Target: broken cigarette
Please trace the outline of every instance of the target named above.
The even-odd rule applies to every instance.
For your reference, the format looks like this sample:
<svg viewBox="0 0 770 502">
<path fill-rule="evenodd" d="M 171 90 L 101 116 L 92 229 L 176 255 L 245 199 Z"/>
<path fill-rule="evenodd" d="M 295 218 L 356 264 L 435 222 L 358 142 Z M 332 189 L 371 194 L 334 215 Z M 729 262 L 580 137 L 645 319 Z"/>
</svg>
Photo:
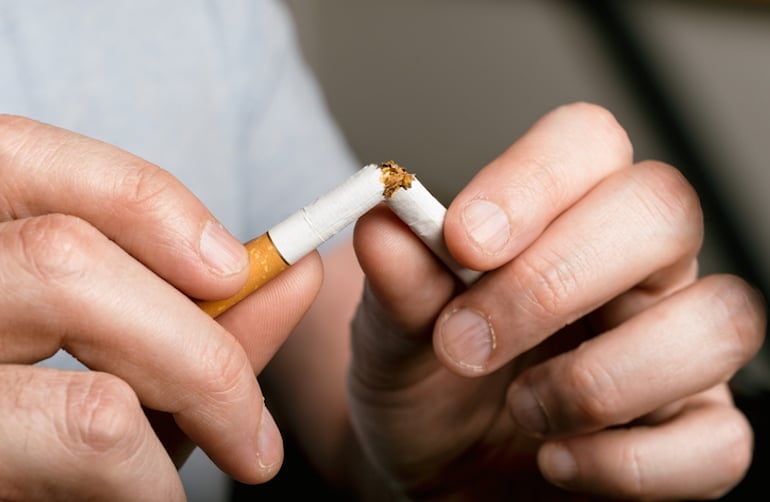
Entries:
<svg viewBox="0 0 770 502">
<path fill-rule="evenodd" d="M 477 279 L 480 273 L 462 267 L 451 257 L 444 243 L 442 231 L 445 208 L 414 176 L 393 162 L 386 162 L 380 165 L 372 164 L 365 166 L 344 182 L 245 245 L 249 254 L 250 270 L 247 282 L 239 292 L 226 299 L 211 301 L 200 301 L 197 305 L 212 317 L 216 317 L 237 303 L 308 254 L 381 202 L 385 201 L 391 208 L 446 265 L 451 269 L 464 284 L 469 285 Z"/>
<path fill-rule="evenodd" d="M 447 209 L 422 185 L 418 179 L 413 178 L 411 189 L 396 191 L 386 202 L 391 209 L 423 242 L 455 275 L 464 285 L 469 286 L 478 280 L 483 273 L 464 267 L 457 262 L 447 249 L 443 235 L 443 225 Z"/>
</svg>

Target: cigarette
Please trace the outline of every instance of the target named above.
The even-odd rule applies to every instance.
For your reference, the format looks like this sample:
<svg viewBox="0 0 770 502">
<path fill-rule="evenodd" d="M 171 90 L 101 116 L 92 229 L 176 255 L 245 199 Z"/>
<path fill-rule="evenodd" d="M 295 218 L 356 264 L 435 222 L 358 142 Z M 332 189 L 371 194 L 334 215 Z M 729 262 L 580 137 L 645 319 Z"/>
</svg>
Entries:
<svg viewBox="0 0 770 502">
<path fill-rule="evenodd" d="M 480 278 L 482 272 L 463 267 L 453 257 L 448 250 L 443 235 L 443 225 L 447 209 L 434 197 L 417 178 L 413 178 L 410 189 L 397 191 L 385 202 L 390 208 L 455 275 L 465 286 L 470 286 Z"/>
<path fill-rule="evenodd" d="M 385 201 L 391 208 L 416 234 L 457 276 L 465 285 L 469 285 L 481 274 L 462 267 L 451 257 L 444 243 L 442 231 L 443 220 L 446 210 L 414 176 L 393 162 L 386 162 L 382 164 L 370 164 L 365 166 L 344 182 L 285 219 L 260 236 L 244 244 L 249 254 L 249 275 L 246 283 L 238 293 L 225 299 L 212 301 L 197 301 L 198 306 L 212 317 L 218 316 L 321 245 L 378 204 Z"/>
</svg>

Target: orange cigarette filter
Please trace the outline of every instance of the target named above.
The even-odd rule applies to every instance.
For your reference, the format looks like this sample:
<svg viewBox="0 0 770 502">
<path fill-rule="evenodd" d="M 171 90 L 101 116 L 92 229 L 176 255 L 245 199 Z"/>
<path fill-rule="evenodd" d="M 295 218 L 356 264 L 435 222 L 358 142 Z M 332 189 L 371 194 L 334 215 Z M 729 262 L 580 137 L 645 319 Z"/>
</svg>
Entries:
<svg viewBox="0 0 770 502">
<path fill-rule="evenodd" d="M 238 293 L 222 300 L 197 302 L 201 309 L 214 318 L 218 316 L 256 290 L 289 267 L 273 243 L 267 232 L 245 244 L 249 257 L 249 265 L 250 269 L 247 281 Z"/>
</svg>

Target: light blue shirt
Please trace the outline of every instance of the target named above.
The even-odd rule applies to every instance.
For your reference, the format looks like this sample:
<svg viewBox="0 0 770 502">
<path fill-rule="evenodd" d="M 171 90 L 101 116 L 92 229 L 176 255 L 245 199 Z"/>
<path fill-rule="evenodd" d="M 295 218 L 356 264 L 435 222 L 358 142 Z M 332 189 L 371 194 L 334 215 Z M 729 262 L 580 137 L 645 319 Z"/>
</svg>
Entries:
<svg viewBox="0 0 770 502">
<path fill-rule="evenodd" d="M 265 0 L 206 1 L 202 0 L 114 0 L 107 2 L 80 0 L 0 0 L 0 112 L 21 114 L 112 143 L 176 174 L 239 238 L 252 238 L 349 175 L 356 164 L 337 129 L 333 127 L 322 97 L 299 56 L 288 14 L 281 2 Z M 330 175 L 324 182 L 307 174 L 322 166 Z"/>
<path fill-rule="evenodd" d="M 81 0 L 0 0 L 0 112 L 27 116 L 114 144 L 176 174 L 234 234 L 244 241 L 259 234 L 350 175 L 359 166 L 326 109 L 323 97 L 300 57 L 288 13 L 281 2 L 266 0 L 162 0 L 115 0 L 108 2 Z M 190 500 L 221 501 L 226 495 L 226 478 L 198 451 L 181 472 Z M 326 171 L 326 177 L 312 176 L 320 167 Z M 53 364 L 68 365 L 57 358 Z"/>
</svg>

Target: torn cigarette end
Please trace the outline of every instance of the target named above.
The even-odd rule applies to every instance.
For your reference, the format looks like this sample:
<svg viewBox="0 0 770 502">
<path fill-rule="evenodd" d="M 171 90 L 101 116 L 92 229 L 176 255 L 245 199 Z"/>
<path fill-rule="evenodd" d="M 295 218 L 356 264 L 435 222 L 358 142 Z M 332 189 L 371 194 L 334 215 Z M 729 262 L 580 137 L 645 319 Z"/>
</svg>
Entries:
<svg viewBox="0 0 770 502">
<path fill-rule="evenodd" d="M 213 301 L 199 301 L 198 306 L 213 317 L 216 317 L 311 252 L 358 218 L 367 211 L 383 201 L 383 175 L 378 164 L 369 164 L 354 174 L 350 178 L 305 206 L 274 226 L 261 236 L 245 244 L 249 253 L 250 271 L 247 282 L 239 292 L 230 298 Z M 397 183 L 409 183 L 408 179 Z"/>
<path fill-rule="evenodd" d="M 265 233 L 246 244 L 250 261 L 250 271 L 248 281 L 239 292 L 232 297 L 216 301 L 201 301 L 197 304 L 212 317 L 216 317 L 298 261 L 375 206 L 384 200 L 391 208 L 448 267 L 468 286 L 476 281 L 482 273 L 461 267 L 449 253 L 443 239 L 443 223 L 446 209 L 420 182 L 416 177 L 392 160 L 381 164 L 368 164 L 344 182 L 277 224 Z"/>
<path fill-rule="evenodd" d="M 388 200 L 399 188 L 408 189 L 411 187 L 414 176 L 398 164 L 391 160 L 380 164 L 381 176 L 381 180 L 384 186 L 383 195 Z"/>
</svg>

